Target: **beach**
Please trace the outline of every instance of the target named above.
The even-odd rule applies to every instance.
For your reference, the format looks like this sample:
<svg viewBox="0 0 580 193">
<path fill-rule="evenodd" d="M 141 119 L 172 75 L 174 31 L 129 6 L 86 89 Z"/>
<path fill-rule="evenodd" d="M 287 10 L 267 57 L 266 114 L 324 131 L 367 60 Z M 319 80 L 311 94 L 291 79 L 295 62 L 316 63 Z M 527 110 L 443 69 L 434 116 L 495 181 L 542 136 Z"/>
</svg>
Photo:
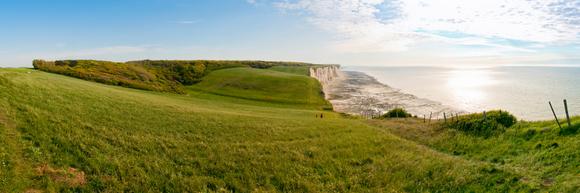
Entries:
<svg viewBox="0 0 580 193">
<path fill-rule="evenodd" d="M 505 110 L 515 115 L 518 119 L 532 121 L 554 119 L 553 115 L 548 104 L 549 100 L 553 103 L 555 112 L 560 118 L 565 116 L 563 100 L 567 99 L 570 115 L 577 115 L 580 110 L 580 79 L 580 68 L 564 67 L 504 67 L 482 68 L 445 68 L 423 67 L 369 67 L 347 66 L 341 67 L 337 77 L 328 82 L 323 84 L 327 99 L 332 103 L 336 111 L 352 114 L 370 114 L 383 112 L 396 107 L 402 107 L 421 118 L 423 115 L 443 118 L 443 113 L 471 113 L 495 110 Z"/>
<path fill-rule="evenodd" d="M 444 113 L 448 114 L 465 113 L 465 112 L 442 104 L 438 102 L 423 98 L 418 97 L 414 95 L 402 92 L 398 89 L 389 86 L 378 81 L 373 77 L 362 72 L 352 71 L 341 71 L 333 81 L 325 85 L 325 92 L 327 98 L 333 105 L 335 111 L 340 112 L 357 115 L 380 115 L 394 108 L 400 107 L 405 109 L 409 112 L 420 117 L 426 116 L 428 118 L 430 114 L 434 118 L 442 118 Z"/>
</svg>

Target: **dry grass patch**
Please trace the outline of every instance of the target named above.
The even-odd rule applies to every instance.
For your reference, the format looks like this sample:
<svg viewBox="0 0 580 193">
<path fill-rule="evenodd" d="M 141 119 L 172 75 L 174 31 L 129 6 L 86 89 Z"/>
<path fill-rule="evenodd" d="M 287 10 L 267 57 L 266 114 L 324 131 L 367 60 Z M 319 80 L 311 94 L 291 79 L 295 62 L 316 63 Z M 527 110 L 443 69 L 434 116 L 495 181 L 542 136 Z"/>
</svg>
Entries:
<svg viewBox="0 0 580 193">
<path fill-rule="evenodd" d="M 3 112 L 0 111 L 0 126 L 4 126 L 6 127 L 10 126 L 7 124 L 9 123 L 8 119 Z"/>
<path fill-rule="evenodd" d="M 36 189 L 27 189 L 29 190 L 25 190 L 24 193 L 43 193 L 43 191 Z"/>
<path fill-rule="evenodd" d="M 86 182 L 86 177 L 84 172 L 74 168 L 69 167 L 68 169 L 55 169 L 46 164 L 43 165 L 38 167 L 37 166 L 36 171 L 38 176 L 45 176 L 49 178 L 53 181 L 55 182 L 64 184 L 70 187 L 79 187 L 85 185 L 87 181 Z"/>
<path fill-rule="evenodd" d="M 368 120 L 369 124 L 381 129 L 386 130 L 400 137 L 414 141 L 427 139 L 435 137 L 441 134 L 442 128 L 437 126 L 439 121 L 432 120 L 430 124 L 428 119 L 423 123 L 423 119 L 413 118 L 394 118 L 386 120 L 376 120 L 378 119 Z"/>
</svg>

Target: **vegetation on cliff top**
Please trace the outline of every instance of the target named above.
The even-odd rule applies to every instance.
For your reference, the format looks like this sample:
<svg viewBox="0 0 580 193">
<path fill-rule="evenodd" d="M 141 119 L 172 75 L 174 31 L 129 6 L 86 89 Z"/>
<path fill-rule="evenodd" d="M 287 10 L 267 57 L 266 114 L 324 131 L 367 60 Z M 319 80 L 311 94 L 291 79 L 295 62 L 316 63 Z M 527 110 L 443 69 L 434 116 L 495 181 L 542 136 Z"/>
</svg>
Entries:
<svg viewBox="0 0 580 193">
<path fill-rule="evenodd" d="M 194 60 L 189 61 L 183 60 L 148 60 L 124 62 L 116 62 L 89 60 L 64 60 L 54 61 L 34 60 L 33 65 L 35 69 L 74 77 L 106 84 L 115 85 L 139 89 L 156 91 L 180 93 L 185 93 L 184 85 L 192 85 L 199 82 L 206 75 L 213 71 L 221 69 L 240 67 L 247 67 L 264 69 L 274 67 L 299 67 L 322 66 L 308 63 L 290 62 L 250 61 L 226 61 Z"/>
<path fill-rule="evenodd" d="M 446 127 L 452 128 L 463 132 L 469 134 L 477 136 L 489 137 L 493 135 L 501 134 L 508 128 L 517 123 L 516 117 L 512 115 L 508 112 L 499 110 L 495 110 L 493 111 L 489 111 L 484 114 L 482 113 L 477 113 L 459 116 L 454 119 L 453 115 L 450 117 L 450 121 L 445 124 Z"/>
<path fill-rule="evenodd" d="M 381 114 L 381 118 L 402 118 L 413 117 L 413 115 L 407 112 L 405 109 L 401 108 L 395 108 L 393 109 L 382 115 Z"/>
<path fill-rule="evenodd" d="M 332 110 L 332 106 L 324 97 L 324 93 L 321 92 L 322 88 L 320 84 L 316 79 L 299 75 L 271 70 L 258 70 L 250 68 L 231 68 L 213 72 L 208 75 L 200 82 L 190 87 L 192 89 L 218 95 L 255 100 L 298 105 L 305 105 L 321 109 Z"/>
</svg>

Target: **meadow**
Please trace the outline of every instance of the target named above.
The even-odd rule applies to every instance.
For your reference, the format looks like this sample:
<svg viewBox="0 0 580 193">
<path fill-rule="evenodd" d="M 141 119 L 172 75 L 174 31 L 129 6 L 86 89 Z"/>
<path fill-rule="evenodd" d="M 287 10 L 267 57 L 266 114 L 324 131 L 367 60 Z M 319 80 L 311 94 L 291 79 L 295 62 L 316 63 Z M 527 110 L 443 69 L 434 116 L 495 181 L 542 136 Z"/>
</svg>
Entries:
<svg viewBox="0 0 580 193">
<path fill-rule="evenodd" d="M 519 123 L 497 137 L 483 138 L 440 129 L 414 122 L 412 118 L 401 120 L 367 120 L 330 111 L 316 80 L 305 75 L 305 68 L 274 67 L 270 69 L 242 67 L 216 70 L 204 76 L 198 84 L 184 87 L 184 94 L 148 91 L 103 84 L 31 69 L 0 69 L 0 192 L 488 192 L 573 191 L 578 189 L 577 152 L 572 150 L 580 144 L 574 134 L 561 135 L 554 130 L 536 132 L 528 139 L 528 131 L 540 125 L 553 128 L 551 123 Z M 560 146 L 553 149 L 553 141 Z"/>
<path fill-rule="evenodd" d="M 266 69 L 271 68 L 294 73 L 299 73 L 304 75 L 304 70 L 307 74 L 310 67 L 323 66 L 315 64 L 295 62 L 250 61 L 216 60 L 143 60 L 137 61 L 119 62 L 92 60 L 59 60 L 55 61 L 33 60 L 33 68 L 43 71 L 60 74 L 101 83 L 145 90 L 177 93 L 182 94 L 186 92 L 185 86 L 189 86 L 197 83 L 201 81 L 203 77 L 214 71 L 224 69 L 242 67 L 247 67 L 259 69 Z"/>
<path fill-rule="evenodd" d="M 580 192 L 580 150 L 580 139 L 578 135 L 580 127 L 580 117 L 573 117 L 571 120 L 572 126 L 565 125 L 561 130 L 555 121 L 541 121 L 531 122 L 521 121 L 508 128 L 502 128 L 495 134 L 489 136 L 487 131 L 477 134 L 472 131 L 467 132 L 461 129 L 455 129 L 445 126 L 457 120 L 449 120 L 446 125 L 443 120 L 424 123 L 422 119 L 413 119 L 369 120 L 370 124 L 398 136 L 418 143 L 443 153 L 474 162 L 489 164 L 508 172 L 521 176 L 517 181 L 527 184 L 535 190 L 540 190 L 548 192 Z M 475 115 L 460 116 L 458 120 L 467 119 Z"/>
</svg>

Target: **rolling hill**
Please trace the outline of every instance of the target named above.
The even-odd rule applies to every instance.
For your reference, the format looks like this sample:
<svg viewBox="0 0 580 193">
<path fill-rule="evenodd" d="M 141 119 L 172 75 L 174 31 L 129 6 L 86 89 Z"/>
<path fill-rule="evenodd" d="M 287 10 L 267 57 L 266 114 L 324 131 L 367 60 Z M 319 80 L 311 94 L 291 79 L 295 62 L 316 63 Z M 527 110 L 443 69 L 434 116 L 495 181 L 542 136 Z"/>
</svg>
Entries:
<svg viewBox="0 0 580 193">
<path fill-rule="evenodd" d="M 544 189 L 526 181 L 526 173 L 499 166 L 495 163 L 455 155 L 430 144 L 388 129 L 383 125 L 325 110 L 330 106 L 320 93 L 320 85 L 313 79 L 305 75 L 303 67 L 278 67 L 270 69 L 239 67 L 212 71 L 203 77 L 199 83 L 185 87 L 185 94 L 141 90 L 108 85 L 30 69 L 0 69 L 0 192 L 244 192 L 441 192 L 528 191 Z"/>
</svg>

